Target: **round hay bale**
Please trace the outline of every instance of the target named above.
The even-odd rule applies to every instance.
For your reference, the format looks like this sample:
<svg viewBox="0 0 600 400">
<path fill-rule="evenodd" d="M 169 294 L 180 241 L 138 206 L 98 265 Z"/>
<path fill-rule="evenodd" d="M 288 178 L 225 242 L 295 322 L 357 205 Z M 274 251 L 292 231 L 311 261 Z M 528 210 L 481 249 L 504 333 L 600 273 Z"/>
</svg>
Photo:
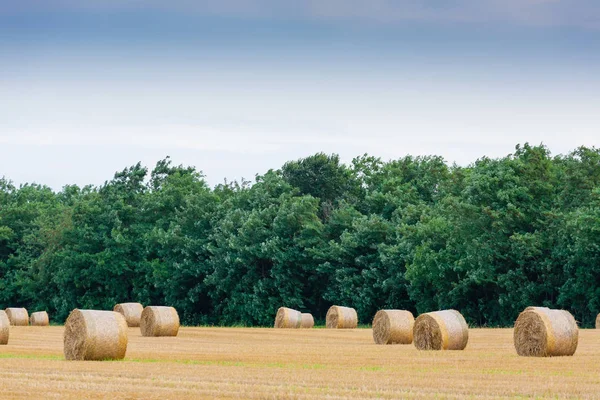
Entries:
<svg viewBox="0 0 600 400">
<path fill-rule="evenodd" d="M 302 313 L 301 316 L 301 328 L 309 328 L 309 329 L 314 327 L 314 319 L 311 313 Z"/>
<path fill-rule="evenodd" d="M 31 314 L 30 319 L 30 325 L 33 326 L 49 326 L 49 317 L 46 311 L 41 311 L 39 312 L 35 312 Z"/>
<path fill-rule="evenodd" d="M 178 314 L 175 308 L 164 306 L 148 306 L 144 308 L 141 316 L 140 325 L 141 332 L 143 336 L 151 336 L 155 337 L 162 336 L 177 336 L 180 325 L 180 322 Z"/>
<path fill-rule="evenodd" d="M 568 311 L 551 309 L 544 307 L 527 307 L 518 317 L 514 326 L 514 343 L 517 353 L 521 356 L 548 357 L 549 356 L 571 356 L 575 353 L 578 343 L 578 326 L 573 316 Z"/>
<path fill-rule="evenodd" d="M 115 304 L 113 311 L 120 313 L 124 316 L 129 327 L 139 327 L 140 323 L 141 315 L 144 308 L 141 303 L 121 303 L 116 305 Z"/>
<path fill-rule="evenodd" d="M 10 321 L 10 325 L 15 326 L 29 326 L 29 318 L 28 311 L 24 308 L 7 308 L 5 311 Z"/>
<path fill-rule="evenodd" d="M 10 321 L 5 311 L 4 310 L 0 310 L 0 345 L 4 345 L 8 344 L 10 329 Z"/>
<path fill-rule="evenodd" d="M 421 314 L 415 321 L 413 331 L 413 336 L 415 347 L 419 350 L 463 350 L 466 346 L 468 342 L 468 327 L 464 318 L 457 310 L 445 310 Z"/>
<path fill-rule="evenodd" d="M 413 340 L 414 315 L 409 311 L 401 310 L 381 310 L 376 313 L 372 323 L 373 338 L 376 344 L 411 344 Z"/>
<path fill-rule="evenodd" d="M 277 312 L 274 325 L 275 328 L 301 328 L 301 313 L 296 310 L 284 307 L 280 307 Z"/>
<path fill-rule="evenodd" d="M 357 314 L 355 309 L 347 307 L 334 305 L 330 307 L 326 315 L 326 328 L 335 329 L 353 329 L 357 327 L 358 323 L 358 319 Z"/>
<path fill-rule="evenodd" d="M 75 309 L 70 314 L 65 323 L 64 338 L 64 355 L 67 360 L 96 360 L 123 359 L 126 353 L 128 341 L 127 330 L 127 324 L 124 317 L 120 314 L 112 311 L 86 310 Z"/>
<path fill-rule="evenodd" d="M 595 326 L 596 329 L 600 329 L 600 314 L 598 314 L 596 319 Z"/>
</svg>

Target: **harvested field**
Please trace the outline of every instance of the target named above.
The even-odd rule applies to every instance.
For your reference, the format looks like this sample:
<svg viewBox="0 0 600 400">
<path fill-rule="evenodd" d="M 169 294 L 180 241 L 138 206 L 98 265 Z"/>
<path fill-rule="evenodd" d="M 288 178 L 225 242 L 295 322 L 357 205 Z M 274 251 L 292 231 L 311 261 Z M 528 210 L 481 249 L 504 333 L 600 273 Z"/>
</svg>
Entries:
<svg viewBox="0 0 600 400">
<path fill-rule="evenodd" d="M 113 398 L 176 399 L 219 398 L 326 399 L 471 398 L 491 399 L 510 398 L 598 398 L 600 391 L 600 330 L 581 330 L 578 349 L 573 357 L 537 358 L 520 358 L 514 350 L 512 329 L 470 329 L 467 350 L 455 352 L 417 351 L 414 346 L 378 346 L 373 342 L 371 329 L 341 330 L 284 330 L 259 328 L 181 328 L 178 337 L 142 337 L 139 329 L 128 328 L 129 342 L 125 361 L 65 361 L 63 354 L 63 327 L 11 327 L 10 344 L 0 347 L 0 391 L 2 398 L 57 398 Z"/>
</svg>

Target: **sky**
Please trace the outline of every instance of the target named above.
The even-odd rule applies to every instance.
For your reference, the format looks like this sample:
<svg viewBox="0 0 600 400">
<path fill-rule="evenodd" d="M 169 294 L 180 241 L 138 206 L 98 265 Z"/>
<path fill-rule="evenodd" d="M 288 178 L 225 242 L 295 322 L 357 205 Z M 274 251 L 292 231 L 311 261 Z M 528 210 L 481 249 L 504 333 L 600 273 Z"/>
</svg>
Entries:
<svg viewBox="0 0 600 400">
<path fill-rule="evenodd" d="M 450 163 L 466 165 L 483 156 L 501 157 L 513 152 L 517 143 L 545 144 L 555 154 L 565 154 L 580 146 L 600 146 L 600 2 L 595 0 L 171 0 L 0 0 L 0 174 L 18 184 L 37 182 L 59 190 L 66 184 L 99 185 L 112 177 L 115 172 L 140 161 L 149 167 L 169 155 L 175 164 L 192 165 L 203 172 L 211 185 L 242 178 L 249 179 L 290 161 L 319 152 L 338 153 L 345 162 L 366 153 L 388 160 L 410 155 L 441 155 Z"/>
</svg>

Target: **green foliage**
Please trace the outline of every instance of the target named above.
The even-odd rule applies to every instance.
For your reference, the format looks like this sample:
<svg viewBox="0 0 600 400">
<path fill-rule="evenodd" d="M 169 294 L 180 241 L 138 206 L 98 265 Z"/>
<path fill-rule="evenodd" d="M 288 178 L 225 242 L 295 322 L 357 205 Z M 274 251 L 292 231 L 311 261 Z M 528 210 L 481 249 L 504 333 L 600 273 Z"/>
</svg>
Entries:
<svg viewBox="0 0 600 400">
<path fill-rule="evenodd" d="M 209 293 L 220 321 L 232 323 L 271 325 L 278 306 L 284 305 L 302 309 L 314 309 L 316 300 L 313 286 L 318 283 L 315 266 L 310 255 L 310 249 L 320 244 L 322 224 L 317 215 L 318 200 L 310 196 L 298 196 L 290 185 L 285 182 L 279 174 L 271 171 L 259 179 L 253 187 L 239 189 L 237 196 L 231 196 L 223 202 L 219 220 L 215 225 L 210 248 L 212 272 L 206 279 Z"/>
<path fill-rule="evenodd" d="M 321 322 L 332 303 L 356 307 L 361 322 L 369 323 L 377 310 L 384 308 L 408 309 L 415 313 L 450 307 L 459 309 L 473 325 L 511 326 L 519 312 L 529 304 L 568 308 L 584 326 L 591 326 L 600 310 L 600 150 L 581 147 L 564 156 L 551 157 L 547 147 L 524 145 L 502 159 L 483 158 L 466 167 L 450 166 L 440 157 L 407 157 L 387 162 L 364 154 L 345 166 L 336 155 L 314 154 L 257 177 L 255 182 L 230 182 L 210 189 L 201 173 L 190 167 L 172 165 L 170 158 L 159 161 L 152 172 L 139 164 L 124 169 L 100 187 L 65 186 L 59 193 L 40 185 L 14 186 L 10 181 L 0 178 L 0 307 L 25 306 L 32 310 L 47 309 L 58 323 L 75 307 L 108 309 L 118 302 L 129 301 L 176 306 L 185 324 L 271 325 L 278 306 L 287 306 L 311 313 Z"/>
<path fill-rule="evenodd" d="M 305 195 L 310 195 L 320 200 L 321 204 L 321 210 L 320 215 L 323 219 L 327 219 L 338 202 L 343 199 L 353 199 L 358 195 L 360 190 L 358 180 L 354 178 L 352 170 L 340 162 L 339 156 L 334 154 L 329 156 L 323 153 L 319 153 L 312 156 L 296 161 L 287 162 L 282 168 L 281 172 L 283 179 L 291 185 L 299 190 L 300 194 Z"/>
</svg>

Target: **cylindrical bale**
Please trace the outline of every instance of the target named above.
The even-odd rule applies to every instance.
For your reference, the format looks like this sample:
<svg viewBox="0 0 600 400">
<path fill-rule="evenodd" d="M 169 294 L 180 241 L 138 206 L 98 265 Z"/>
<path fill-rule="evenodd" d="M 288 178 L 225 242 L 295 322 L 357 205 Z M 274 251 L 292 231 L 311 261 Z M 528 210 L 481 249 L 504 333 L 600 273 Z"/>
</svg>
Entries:
<svg viewBox="0 0 600 400">
<path fill-rule="evenodd" d="M 118 312 L 124 316 L 129 327 L 139 327 L 140 325 L 141 314 L 142 314 L 144 307 L 139 303 L 121 303 L 115 305 L 113 311 Z"/>
<path fill-rule="evenodd" d="M 546 357 L 551 356 L 571 356 L 575 353 L 578 343 L 578 326 L 573 316 L 568 311 L 551 309 L 544 307 L 527 307 L 518 317 L 514 326 L 514 343 L 517 353 L 522 356 Z"/>
<path fill-rule="evenodd" d="M 29 318 L 28 311 L 24 308 L 7 308 L 5 311 L 10 321 L 10 325 L 15 326 L 29 326 Z"/>
<path fill-rule="evenodd" d="M 301 328 L 301 314 L 299 311 L 285 307 L 280 307 L 277 312 L 274 325 L 275 328 Z"/>
<path fill-rule="evenodd" d="M 353 329 L 357 327 L 358 323 L 358 319 L 356 311 L 354 308 L 333 305 L 329 309 L 326 315 L 326 328 L 335 329 Z"/>
<path fill-rule="evenodd" d="M 596 329 L 600 329 L 600 314 L 598 314 L 596 320 L 595 325 Z"/>
<path fill-rule="evenodd" d="M 31 314 L 30 319 L 30 325 L 33 326 L 48 326 L 49 324 L 49 317 L 46 311 L 42 311 L 38 312 L 35 312 Z"/>
<path fill-rule="evenodd" d="M 462 350 L 467 346 L 468 340 L 468 326 L 463 316 L 457 310 L 445 310 L 421 314 L 415 321 L 413 331 L 413 339 L 416 348 L 420 350 Z"/>
<path fill-rule="evenodd" d="M 302 313 L 301 316 L 301 328 L 313 328 L 314 326 L 314 319 L 311 313 Z"/>
<path fill-rule="evenodd" d="M 180 320 L 176 309 L 172 307 L 162 306 L 148 306 L 144 308 L 141 316 L 140 325 L 141 332 L 143 336 L 151 336 L 155 337 L 162 336 L 177 336 L 180 325 Z"/>
<path fill-rule="evenodd" d="M 372 323 L 373 337 L 376 344 L 411 344 L 413 340 L 413 329 L 415 320 L 413 315 L 410 311 L 402 310 L 381 310 L 376 313 Z"/>
<path fill-rule="evenodd" d="M 120 314 L 112 311 L 86 310 L 75 309 L 70 314 L 65 323 L 64 338 L 64 355 L 67 360 L 98 360 L 121 359 L 125 357 L 128 342 L 127 329 L 127 324 L 124 317 Z"/>
<path fill-rule="evenodd" d="M 4 310 L 0 310 L 0 345 L 4 345 L 8 344 L 10 329 L 10 321 L 5 311 Z"/>
</svg>

